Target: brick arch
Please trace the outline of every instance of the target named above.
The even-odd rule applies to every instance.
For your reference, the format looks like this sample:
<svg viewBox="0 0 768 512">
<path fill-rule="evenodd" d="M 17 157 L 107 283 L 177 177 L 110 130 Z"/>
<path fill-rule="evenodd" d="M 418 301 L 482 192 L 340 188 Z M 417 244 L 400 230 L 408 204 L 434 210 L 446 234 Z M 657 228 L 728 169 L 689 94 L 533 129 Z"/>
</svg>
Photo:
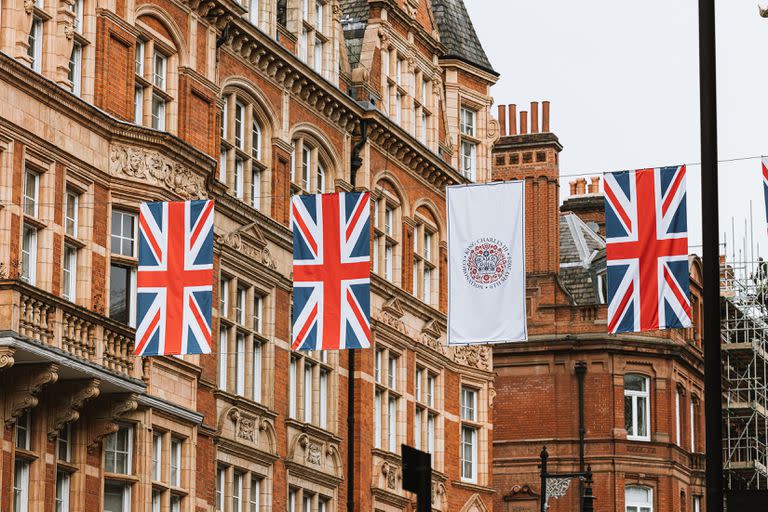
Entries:
<svg viewBox="0 0 768 512">
<path fill-rule="evenodd" d="M 437 207 L 433 201 L 427 198 L 419 198 L 414 204 L 412 215 L 414 219 L 417 213 L 419 213 L 423 216 L 431 219 L 437 228 L 440 241 L 444 241 L 448 235 L 445 232 L 445 227 Z"/>
<path fill-rule="evenodd" d="M 256 106 L 254 113 L 259 121 L 262 131 L 268 130 L 269 139 L 264 140 L 270 140 L 277 130 L 278 115 L 274 108 L 265 95 L 258 89 L 253 86 L 253 82 L 241 76 L 230 76 L 223 80 L 221 85 L 222 95 L 223 96 L 233 91 L 246 98 L 252 105 Z"/>
<path fill-rule="evenodd" d="M 177 51 L 178 59 L 178 66 L 188 66 L 188 50 L 182 33 L 179 27 L 168 12 L 156 5 L 149 4 L 145 4 L 137 8 L 135 16 L 137 21 L 141 21 L 140 18 L 145 17 L 156 20 L 166 31 Z"/>
<path fill-rule="evenodd" d="M 344 170 L 341 164 L 341 159 L 328 138 L 318 127 L 310 123 L 305 122 L 294 125 L 291 129 L 289 137 L 291 141 L 298 135 L 301 135 L 315 143 L 326 165 L 331 167 L 332 173 L 335 178 L 344 177 Z"/>
</svg>

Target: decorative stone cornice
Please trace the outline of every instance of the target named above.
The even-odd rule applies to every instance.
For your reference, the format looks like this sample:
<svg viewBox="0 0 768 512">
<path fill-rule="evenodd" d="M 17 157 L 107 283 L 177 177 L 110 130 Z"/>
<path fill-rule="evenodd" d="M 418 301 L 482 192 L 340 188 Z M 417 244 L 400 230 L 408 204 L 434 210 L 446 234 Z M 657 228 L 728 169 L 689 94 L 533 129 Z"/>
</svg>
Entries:
<svg viewBox="0 0 768 512">
<path fill-rule="evenodd" d="M 35 407 L 39 401 L 38 396 L 43 387 L 58 380 L 59 365 L 55 362 L 39 365 L 26 365 L 16 368 L 12 376 L 9 376 L 5 389 L 9 393 L 5 405 L 5 428 L 10 428 L 25 411 Z"/>
<path fill-rule="evenodd" d="M 87 380 L 67 382 L 60 390 L 57 386 L 56 394 L 62 397 L 49 417 L 49 423 L 47 435 L 50 440 L 54 439 L 65 424 L 77 421 L 83 406 L 87 401 L 95 398 L 99 395 L 100 391 L 101 380 L 97 378 Z"/>
<path fill-rule="evenodd" d="M 141 181 L 149 185 L 160 186 L 165 188 L 184 199 L 199 199 L 207 197 L 204 176 L 156 151 L 114 143 L 110 148 L 110 174 L 115 177 Z"/>
<path fill-rule="evenodd" d="M 277 269 L 276 261 L 269 250 L 266 246 L 266 239 L 256 223 L 256 221 L 227 233 L 215 235 L 215 239 L 218 244 L 228 247 L 241 254 L 251 258 L 273 270 Z M 247 245 L 246 241 L 251 242 Z"/>
</svg>

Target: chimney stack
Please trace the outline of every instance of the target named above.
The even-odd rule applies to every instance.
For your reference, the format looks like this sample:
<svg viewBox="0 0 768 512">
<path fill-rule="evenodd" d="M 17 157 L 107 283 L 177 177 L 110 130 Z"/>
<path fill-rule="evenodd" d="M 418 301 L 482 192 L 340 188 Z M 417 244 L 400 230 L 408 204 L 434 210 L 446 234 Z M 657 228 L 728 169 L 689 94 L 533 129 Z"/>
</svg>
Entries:
<svg viewBox="0 0 768 512">
<path fill-rule="evenodd" d="M 576 195 L 578 196 L 582 196 L 586 194 L 586 184 L 587 180 L 584 178 L 580 178 L 574 181 L 576 181 Z"/>
<path fill-rule="evenodd" d="M 507 135 L 506 120 L 506 109 L 505 105 L 498 105 L 498 119 L 500 127 L 500 136 L 504 137 Z"/>
<path fill-rule="evenodd" d="M 534 134 L 539 133 L 539 106 L 538 102 L 534 101 L 530 103 L 531 121 L 531 133 Z"/>
<path fill-rule="evenodd" d="M 570 196 L 574 196 L 576 195 L 577 187 L 577 182 L 576 180 L 572 180 L 569 182 L 570 186 Z"/>
<path fill-rule="evenodd" d="M 511 136 L 517 135 L 517 117 L 516 104 L 509 104 L 508 109 L 509 129 L 508 134 Z"/>
<path fill-rule="evenodd" d="M 550 133 L 550 101 L 543 101 L 542 105 L 543 109 L 543 113 L 542 130 L 543 133 Z"/>
<path fill-rule="evenodd" d="M 528 132 L 528 122 L 527 114 L 529 114 L 525 111 L 521 111 L 520 114 L 520 135 L 526 135 Z"/>
<path fill-rule="evenodd" d="M 600 176 L 594 176 L 590 178 L 590 183 L 588 187 L 588 190 L 589 194 L 598 194 L 600 190 Z"/>
</svg>

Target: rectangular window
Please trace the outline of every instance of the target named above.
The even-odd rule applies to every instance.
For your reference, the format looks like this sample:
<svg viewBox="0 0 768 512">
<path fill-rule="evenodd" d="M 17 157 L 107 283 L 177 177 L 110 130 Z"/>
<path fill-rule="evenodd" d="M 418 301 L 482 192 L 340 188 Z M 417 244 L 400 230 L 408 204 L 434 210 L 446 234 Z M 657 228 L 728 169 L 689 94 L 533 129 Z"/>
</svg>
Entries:
<svg viewBox="0 0 768 512">
<path fill-rule="evenodd" d="M 262 333 L 262 328 L 263 302 L 262 297 L 256 293 L 254 293 L 253 311 L 252 326 L 253 330 L 258 333 Z"/>
<path fill-rule="evenodd" d="M 403 100 L 401 92 L 396 92 L 395 115 L 395 119 L 398 124 L 402 123 L 402 118 Z"/>
<path fill-rule="evenodd" d="M 30 59 L 30 68 L 34 71 L 39 73 L 41 71 L 42 57 L 42 40 L 43 24 L 42 20 L 34 15 L 28 39 L 28 50 L 27 54 Z"/>
<path fill-rule="evenodd" d="M 394 212 L 391 207 L 387 206 L 385 209 L 384 228 L 385 234 L 389 236 L 393 236 L 393 222 Z"/>
<path fill-rule="evenodd" d="M 69 512 L 70 509 L 69 504 L 70 480 L 70 475 L 64 471 L 57 471 L 56 478 L 55 512 Z"/>
<path fill-rule="evenodd" d="M 227 372 L 228 332 L 226 328 L 221 328 L 218 349 L 218 388 L 225 391 L 227 390 Z"/>
<path fill-rule="evenodd" d="M 415 297 L 418 293 L 418 276 L 419 262 L 414 256 L 414 261 L 412 271 L 412 292 Z"/>
<path fill-rule="evenodd" d="M 696 453 L 695 425 L 695 408 L 693 400 L 691 400 L 689 408 L 690 412 L 690 448 L 691 452 Z"/>
<path fill-rule="evenodd" d="M 308 52 L 308 32 L 306 28 L 302 28 L 301 35 L 299 43 L 299 59 L 303 62 L 307 62 Z"/>
<path fill-rule="evenodd" d="M 228 308 L 229 290 L 229 280 L 225 278 L 220 278 L 219 303 L 219 315 L 226 318 L 228 316 L 229 306 Z"/>
<path fill-rule="evenodd" d="M 297 418 L 297 401 L 298 385 L 297 381 L 298 375 L 298 360 L 295 358 L 291 358 L 289 373 L 289 417 L 293 418 Z"/>
<path fill-rule="evenodd" d="M 114 320 L 129 325 L 133 322 L 133 309 L 134 267 L 115 264 L 110 264 L 110 312 L 109 317 Z"/>
<path fill-rule="evenodd" d="M 65 201 L 66 199 L 65 210 L 65 234 L 72 237 L 77 237 L 78 233 L 78 216 L 79 194 L 76 192 L 71 190 L 67 190 Z"/>
<path fill-rule="evenodd" d="M 32 285 L 36 284 L 37 247 L 37 229 L 34 227 L 25 223 L 23 229 L 22 249 L 21 276 L 22 281 Z"/>
<path fill-rule="evenodd" d="M 82 45 L 76 41 L 73 46 L 69 61 L 68 72 L 68 79 L 72 85 L 72 93 L 79 97 L 81 93 L 82 77 Z"/>
<path fill-rule="evenodd" d="M 625 420 L 625 427 L 627 431 L 627 438 L 630 440 L 650 441 L 649 392 L 649 378 L 639 375 L 627 374 L 624 378 Z"/>
<path fill-rule="evenodd" d="M 151 503 L 151 511 L 154 512 L 161 512 L 161 493 L 158 491 L 154 491 L 152 492 Z"/>
<path fill-rule="evenodd" d="M 390 73 L 390 61 L 389 52 L 385 50 L 381 50 L 381 55 L 383 70 L 383 76 L 386 80 Z"/>
<path fill-rule="evenodd" d="M 59 432 L 57 442 L 57 459 L 65 462 L 71 462 L 71 423 L 67 423 Z"/>
<path fill-rule="evenodd" d="M 435 416 L 432 414 L 428 414 L 427 419 L 427 450 L 425 450 L 431 454 L 434 454 L 435 430 Z"/>
<path fill-rule="evenodd" d="M 31 449 L 31 414 L 29 410 L 27 410 L 20 416 L 19 416 L 16 422 L 16 426 L 15 447 L 20 449 L 27 450 Z"/>
<path fill-rule="evenodd" d="M 391 395 L 388 400 L 388 449 L 391 453 L 396 451 L 397 434 L 397 399 Z"/>
<path fill-rule="evenodd" d="M 311 506 L 312 504 L 312 495 L 311 495 L 305 491 L 303 496 L 302 505 L 302 512 L 312 512 Z"/>
<path fill-rule="evenodd" d="M 325 172 L 323 167 L 318 161 L 317 172 L 317 188 L 316 193 L 323 193 L 325 190 Z"/>
<path fill-rule="evenodd" d="M 262 398 L 262 344 L 257 341 L 254 341 L 252 358 L 253 356 L 253 386 L 252 399 L 256 402 L 261 402 Z"/>
<path fill-rule="evenodd" d="M 319 426 L 325 430 L 327 427 L 327 419 L 328 397 L 328 371 L 324 369 L 320 370 L 319 383 Z"/>
<path fill-rule="evenodd" d="M 693 498 L 693 512 L 701 512 L 701 497 L 696 496 L 694 497 Z"/>
<path fill-rule="evenodd" d="M 167 57 L 164 55 L 156 51 L 154 54 L 153 85 L 161 90 L 165 90 L 166 86 Z"/>
<path fill-rule="evenodd" d="M 461 145 L 461 169 L 463 176 L 470 180 L 474 181 L 476 176 L 476 144 L 468 141 L 462 140 Z"/>
<path fill-rule="evenodd" d="M 461 430 L 461 477 L 463 481 L 476 482 L 476 471 L 477 447 L 477 430 L 473 427 L 462 425 Z"/>
<path fill-rule="evenodd" d="M 324 45 L 322 40 L 316 37 L 314 45 L 313 66 L 314 71 L 322 75 L 323 67 L 323 53 Z"/>
<path fill-rule="evenodd" d="M 421 116 L 421 126 L 420 141 L 425 145 L 427 144 L 428 124 L 428 118 L 427 114 L 422 111 Z"/>
<path fill-rule="evenodd" d="M 170 481 L 171 485 L 177 487 L 181 487 L 181 474 L 182 452 L 182 440 L 172 438 L 171 440 Z"/>
<path fill-rule="evenodd" d="M 422 379 L 424 371 L 423 368 L 417 366 L 415 376 L 415 401 L 420 402 L 423 400 L 422 391 Z"/>
<path fill-rule="evenodd" d="M 226 469 L 220 466 L 217 468 L 216 487 L 216 508 L 220 511 L 224 511 L 225 503 L 224 504 L 225 491 L 224 493 L 226 478 Z"/>
<path fill-rule="evenodd" d="M 423 410 L 420 408 L 416 408 L 415 414 L 414 425 L 414 445 L 416 449 L 422 450 L 422 443 L 421 436 L 422 424 Z"/>
<path fill-rule="evenodd" d="M 255 26 L 257 26 L 259 22 L 259 0 L 250 0 L 249 13 L 249 21 Z"/>
<path fill-rule="evenodd" d="M 120 427 L 118 431 L 108 436 L 105 443 L 105 471 L 117 474 L 130 474 L 132 470 L 131 466 L 132 460 L 132 429 L 129 427 Z"/>
<path fill-rule="evenodd" d="M 143 86 L 136 84 L 134 90 L 134 123 L 140 126 L 143 122 L 143 100 L 144 94 Z"/>
<path fill-rule="evenodd" d="M 374 448 L 381 448 L 382 434 L 382 392 L 377 389 L 375 393 L 374 414 Z"/>
<path fill-rule="evenodd" d="M 435 386 L 436 376 L 429 374 L 427 374 L 427 405 L 430 407 L 434 407 Z"/>
<path fill-rule="evenodd" d="M 476 111 L 466 108 L 462 107 L 461 112 L 461 133 L 468 136 L 475 137 Z"/>
<path fill-rule="evenodd" d="M 111 220 L 111 253 L 134 258 L 135 254 L 136 226 L 137 226 L 135 214 L 125 212 L 117 210 L 113 210 Z"/>
<path fill-rule="evenodd" d="M 396 83 L 401 86 L 402 80 L 402 68 L 403 60 L 397 57 L 396 62 Z"/>
<path fill-rule="evenodd" d="M 392 389 L 396 389 L 397 367 L 397 358 L 394 356 L 390 356 L 388 360 L 388 370 L 387 379 L 388 377 L 387 383 L 388 387 Z"/>
<path fill-rule="evenodd" d="M 221 138 L 226 140 L 228 137 L 228 97 L 224 97 L 223 105 L 220 116 L 221 116 Z"/>
<path fill-rule="evenodd" d="M 135 50 L 135 74 L 143 77 L 144 73 L 144 65 L 145 45 L 143 41 L 137 39 Z"/>
<path fill-rule="evenodd" d="M 378 384 L 382 382 L 381 373 L 382 364 L 383 350 L 377 349 L 375 355 L 375 361 L 374 374 L 375 380 Z"/>
<path fill-rule="evenodd" d="M 233 479 L 232 502 L 232 512 L 242 512 L 243 480 L 243 474 L 235 471 Z"/>
<path fill-rule="evenodd" d="M 74 247 L 69 245 L 65 245 L 64 250 L 63 273 L 63 297 L 68 300 L 73 302 L 76 297 L 76 287 L 77 249 Z"/>
<path fill-rule="evenodd" d="M 14 504 L 14 512 L 28 512 L 29 502 L 29 497 L 28 493 L 29 487 L 29 462 L 20 459 L 16 459 L 14 465 L 14 480 L 13 484 Z"/>
<path fill-rule="evenodd" d="M 28 169 L 25 171 L 24 190 L 24 214 L 33 217 L 38 217 L 39 178 L 39 174 Z"/>
<path fill-rule="evenodd" d="M 466 387 L 462 387 L 461 394 L 461 419 L 467 421 L 477 421 L 476 407 L 477 399 L 477 391 Z"/>
<path fill-rule="evenodd" d="M 305 190 L 309 192 L 310 182 L 311 155 L 311 150 L 307 147 L 305 145 L 302 149 L 302 185 Z"/>
<path fill-rule="evenodd" d="M 163 442 L 162 435 L 155 433 L 152 437 L 152 479 L 155 481 L 162 481 L 162 448 Z"/>
<path fill-rule="evenodd" d="M 241 325 L 245 325 L 245 308 L 246 296 L 247 290 L 241 287 L 237 287 L 236 304 L 236 321 Z"/>
<path fill-rule="evenodd" d="M 315 1 L 315 27 L 318 32 L 323 32 L 324 12 L 324 4 L 319 1 Z"/>
<path fill-rule="evenodd" d="M 312 420 L 313 390 L 313 371 L 314 365 L 308 364 L 305 361 L 304 370 L 304 421 L 309 424 Z"/>
<path fill-rule="evenodd" d="M 260 512 L 261 481 L 260 479 L 255 478 L 251 480 L 251 487 L 249 501 L 249 512 Z"/>
<path fill-rule="evenodd" d="M 74 28 L 76 32 L 82 34 L 83 26 L 83 0 L 75 0 L 73 5 L 71 7 L 72 13 L 73 11 L 75 15 L 74 20 Z"/>
<path fill-rule="evenodd" d="M 170 508 L 170 512 L 181 512 L 181 497 L 176 495 L 172 495 L 171 498 L 170 503 L 171 507 Z"/>
<path fill-rule="evenodd" d="M 240 396 L 244 396 L 245 390 L 245 337 L 243 333 L 238 332 L 236 335 L 236 381 L 235 393 Z"/>
<path fill-rule="evenodd" d="M 235 139 L 235 144 L 237 148 L 243 150 L 244 148 L 244 123 L 245 107 L 239 102 L 235 102 L 235 112 L 234 125 L 235 131 L 234 135 Z"/>
<path fill-rule="evenodd" d="M 151 125 L 153 129 L 160 130 L 165 130 L 165 117 L 166 107 L 165 100 L 158 95 L 154 94 L 152 97 L 152 106 L 151 117 L 152 123 Z"/>
<path fill-rule="evenodd" d="M 675 412 L 676 434 L 676 443 L 678 446 L 682 446 L 681 437 L 681 400 L 680 391 L 676 389 L 675 396 Z"/>
<path fill-rule="evenodd" d="M 385 279 L 389 281 L 393 281 L 393 245 L 387 244 L 385 248 Z"/>
<path fill-rule="evenodd" d="M 423 289 L 422 287 L 423 293 L 422 300 L 426 303 L 431 303 L 431 269 L 425 267 L 423 275 Z"/>
<path fill-rule="evenodd" d="M 373 246 L 372 260 L 373 266 L 373 272 L 378 274 L 379 270 L 379 241 L 380 237 L 376 236 L 374 237 Z"/>
<path fill-rule="evenodd" d="M 112 481 L 106 481 L 104 485 L 104 510 L 111 512 L 130 512 L 131 508 L 130 497 L 131 496 L 130 487 L 127 483 Z"/>
<path fill-rule="evenodd" d="M 256 168 L 254 163 L 254 170 L 252 170 L 251 183 L 251 205 L 256 209 L 260 209 L 261 203 L 261 171 Z"/>
</svg>

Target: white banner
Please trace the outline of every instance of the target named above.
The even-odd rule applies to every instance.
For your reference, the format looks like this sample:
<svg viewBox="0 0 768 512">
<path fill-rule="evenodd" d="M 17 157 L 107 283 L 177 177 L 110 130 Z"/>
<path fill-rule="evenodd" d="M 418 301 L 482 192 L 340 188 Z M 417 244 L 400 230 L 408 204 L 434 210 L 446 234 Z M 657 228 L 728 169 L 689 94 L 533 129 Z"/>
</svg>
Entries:
<svg viewBox="0 0 768 512">
<path fill-rule="evenodd" d="M 525 265 L 525 184 L 521 180 L 464 186 L 447 187 L 448 237 L 448 345 L 455 345 L 527 341 Z"/>
</svg>

